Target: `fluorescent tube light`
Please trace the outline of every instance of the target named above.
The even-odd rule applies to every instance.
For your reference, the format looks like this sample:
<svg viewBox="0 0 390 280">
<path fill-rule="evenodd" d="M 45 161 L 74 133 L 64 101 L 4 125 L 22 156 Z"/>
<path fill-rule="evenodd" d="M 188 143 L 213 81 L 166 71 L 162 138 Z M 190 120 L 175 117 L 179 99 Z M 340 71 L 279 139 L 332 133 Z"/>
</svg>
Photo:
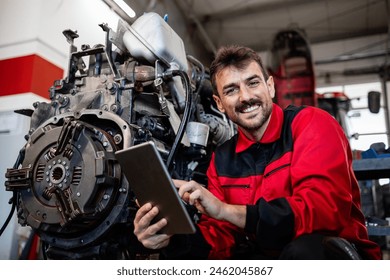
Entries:
<svg viewBox="0 0 390 280">
<path fill-rule="evenodd" d="M 135 11 L 126 3 L 122 0 L 112 0 L 130 17 L 130 18 L 134 18 L 136 15 Z"/>
</svg>

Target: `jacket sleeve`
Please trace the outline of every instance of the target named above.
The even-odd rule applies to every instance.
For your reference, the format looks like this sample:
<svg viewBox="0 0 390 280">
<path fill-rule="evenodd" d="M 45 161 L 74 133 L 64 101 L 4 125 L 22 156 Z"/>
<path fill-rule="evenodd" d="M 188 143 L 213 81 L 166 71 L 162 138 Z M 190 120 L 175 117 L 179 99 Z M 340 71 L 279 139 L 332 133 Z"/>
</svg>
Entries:
<svg viewBox="0 0 390 280">
<path fill-rule="evenodd" d="M 295 216 L 295 236 L 316 231 L 327 232 L 340 235 L 346 226 L 351 230 L 351 221 L 355 223 L 364 222 L 364 218 L 360 211 L 360 191 L 352 167 L 352 155 L 349 144 L 344 132 L 338 122 L 326 112 L 316 108 L 307 108 L 297 115 L 292 124 L 293 139 L 294 143 L 291 164 L 291 175 L 292 195 L 286 198 Z M 365 230 L 363 223 L 360 230 Z"/>
<path fill-rule="evenodd" d="M 330 114 L 317 108 L 307 107 L 294 118 L 292 126 L 293 147 L 288 164 L 290 168 L 290 195 L 267 201 L 263 199 L 258 200 L 256 204 L 247 206 L 247 214 L 246 231 L 255 233 L 257 242 L 262 247 L 280 249 L 295 237 L 312 232 L 320 232 L 345 237 L 351 240 L 368 238 L 364 224 L 364 218 L 360 210 L 360 192 L 352 168 L 352 156 L 348 141 L 340 125 Z"/>
</svg>

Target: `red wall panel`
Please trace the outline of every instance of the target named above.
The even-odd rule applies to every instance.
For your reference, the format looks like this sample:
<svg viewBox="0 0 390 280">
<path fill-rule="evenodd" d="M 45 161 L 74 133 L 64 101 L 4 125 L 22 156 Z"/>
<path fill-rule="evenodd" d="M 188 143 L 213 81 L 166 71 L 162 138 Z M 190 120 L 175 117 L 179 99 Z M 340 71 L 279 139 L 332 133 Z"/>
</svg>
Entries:
<svg viewBox="0 0 390 280">
<path fill-rule="evenodd" d="M 31 92 L 46 98 L 49 98 L 49 89 L 53 84 L 54 80 L 63 78 L 63 69 L 60 68 L 37 55 L 34 54 L 26 56 L 8 59 L 0 60 L 0 96 Z"/>
</svg>

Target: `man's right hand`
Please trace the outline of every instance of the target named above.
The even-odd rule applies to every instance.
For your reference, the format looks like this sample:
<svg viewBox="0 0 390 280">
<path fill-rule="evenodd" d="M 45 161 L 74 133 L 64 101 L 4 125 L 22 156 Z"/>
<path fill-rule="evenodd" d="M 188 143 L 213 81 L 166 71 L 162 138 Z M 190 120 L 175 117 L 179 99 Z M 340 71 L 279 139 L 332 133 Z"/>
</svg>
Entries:
<svg viewBox="0 0 390 280">
<path fill-rule="evenodd" d="M 171 235 L 163 234 L 158 233 L 163 227 L 167 225 L 167 220 L 163 218 L 152 225 L 151 222 L 155 216 L 156 217 L 159 212 L 158 207 L 154 207 L 149 203 L 145 203 L 137 212 L 134 221 L 134 233 L 137 237 L 144 247 L 151 249 L 160 249 L 166 247 L 169 243 Z"/>
</svg>

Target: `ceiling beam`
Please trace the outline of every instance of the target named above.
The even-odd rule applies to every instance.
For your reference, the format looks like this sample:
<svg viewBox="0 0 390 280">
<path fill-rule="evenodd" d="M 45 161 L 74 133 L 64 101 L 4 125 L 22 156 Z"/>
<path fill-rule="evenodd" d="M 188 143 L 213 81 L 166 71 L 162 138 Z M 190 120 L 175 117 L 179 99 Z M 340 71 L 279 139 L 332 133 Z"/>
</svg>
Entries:
<svg viewBox="0 0 390 280">
<path fill-rule="evenodd" d="M 213 41 L 198 18 L 192 13 L 190 8 L 189 8 L 188 4 L 184 4 L 185 1 L 177 0 L 174 1 L 174 2 L 179 10 L 183 13 L 185 19 L 190 22 L 195 24 L 196 27 L 199 33 L 200 38 L 204 44 L 206 49 L 211 53 L 215 55 L 216 51 L 217 53 L 217 48 Z"/>
<path fill-rule="evenodd" d="M 385 27 L 381 27 L 379 28 L 375 28 L 363 31 L 355 32 L 346 32 L 333 35 L 329 35 L 315 36 L 311 35 L 308 39 L 311 45 L 316 44 L 329 42 L 342 40 L 363 37 L 375 35 L 386 34 L 387 32 L 387 28 Z M 266 51 L 270 49 L 272 44 L 272 41 L 268 41 L 270 42 L 265 42 L 259 43 L 252 45 L 248 45 L 248 47 L 250 47 L 260 52 L 261 51 Z M 308 30 L 306 30 L 307 32 L 308 34 Z"/>
<path fill-rule="evenodd" d="M 134 22 L 135 19 L 130 17 L 127 13 L 122 10 L 113 0 L 104 0 L 102 1 L 108 5 L 108 7 L 109 7 L 125 21 L 130 24 Z"/>
<path fill-rule="evenodd" d="M 332 41 L 343 40 L 347 38 L 349 39 L 354 38 L 363 37 L 381 34 L 386 34 L 387 32 L 387 27 L 385 26 L 383 27 L 373 28 L 362 31 L 352 32 L 342 32 L 338 34 L 329 35 L 315 36 L 315 38 L 312 34 L 310 38 L 310 43 L 314 44 L 315 43 L 331 42 Z M 306 32 L 309 33 L 308 29 L 306 29 Z"/>
<path fill-rule="evenodd" d="M 352 61 L 355 60 L 366 59 L 383 56 L 390 55 L 390 49 L 386 50 L 380 50 L 368 52 L 361 53 L 357 53 L 345 55 L 342 55 L 329 59 L 318 60 L 314 62 L 317 65 L 333 63 L 340 62 Z"/>
</svg>

